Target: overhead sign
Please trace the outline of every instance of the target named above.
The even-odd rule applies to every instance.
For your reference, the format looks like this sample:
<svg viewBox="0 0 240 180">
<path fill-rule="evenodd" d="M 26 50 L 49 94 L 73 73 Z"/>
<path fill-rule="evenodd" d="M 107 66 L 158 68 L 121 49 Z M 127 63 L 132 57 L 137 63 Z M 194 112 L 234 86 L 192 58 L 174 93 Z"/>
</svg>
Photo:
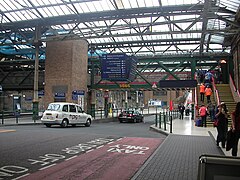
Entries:
<svg viewBox="0 0 240 180">
<path fill-rule="evenodd" d="M 72 100 L 78 100 L 79 95 L 80 96 L 84 96 L 85 95 L 85 91 L 83 90 L 76 90 L 72 91 Z"/>
<path fill-rule="evenodd" d="M 106 54 L 102 55 L 101 60 L 101 78 L 106 80 L 117 81 L 130 81 L 134 80 L 136 72 L 137 65 L 137 61 L 136 57 L 125 55 L 127 54 L 121 53 L 118 53 L 114 54 Z"/>
<path fill-rule="evenodd" d="M 159 83 L 159 87 L 162 88 L 193 88 L 197 87 L 197 81 L 195 80 L 160 80 Z"/>
<path fill-rule="evenodd" d="M 66 93 L 55 93 L 55 98 L 58 99 L 62 99 L 66 97 L 65 94 Z"/>
</svg>

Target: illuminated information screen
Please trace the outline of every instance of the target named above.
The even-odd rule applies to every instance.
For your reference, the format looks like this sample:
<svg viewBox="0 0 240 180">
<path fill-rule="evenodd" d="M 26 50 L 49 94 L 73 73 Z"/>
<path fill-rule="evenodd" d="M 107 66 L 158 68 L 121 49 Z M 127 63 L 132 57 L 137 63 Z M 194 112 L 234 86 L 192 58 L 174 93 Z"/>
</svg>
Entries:
<svg viewBox="0 0 240 180">
<path fill-rule="evenodd" d="M 117 54 L 106 54 L 102 55 L 101 60 L 101 78 L 106 80 L 117 81 L 132 81 L 135 79 L 137 64 L 137 58 L 132 56 L 129 56 L 125 54 L 121 54 L 119 53 Z"/>
</svg>

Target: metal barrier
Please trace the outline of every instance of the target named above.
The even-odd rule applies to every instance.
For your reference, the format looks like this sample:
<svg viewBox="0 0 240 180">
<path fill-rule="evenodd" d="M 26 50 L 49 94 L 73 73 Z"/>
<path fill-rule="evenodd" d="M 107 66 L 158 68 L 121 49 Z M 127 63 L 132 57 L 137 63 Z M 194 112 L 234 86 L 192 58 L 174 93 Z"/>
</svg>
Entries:
<svg viewBox="0 0 240 180">
<path fill-rule="evenodd" d="M 11 120 L 12 122 L 14 121 L 17 125 L 19 122 L 19 118 L 21 117 L 32 116 L 32 114 L 30 113 L 21 113 L 18 111 L 12 112 L 14 111 L 1 111 L 0 115 L 1 119 L 1 124 L 5 124 L 5 120 Z"/>
<path fill-rule="evenodd" d="M 38 116 L 40 117 L 36 120 L 37 119 L 32 119 L 33 115 L 33 113 L 32 111 L 22 112 L 4 111 L 0 111 L 0 124 L 9 124 L 28 123 L 38 123 L 42 122 L 40 121 L 41 115 Z M 125 108 L 121 108 L 117 109 L 112 109 L 111 113 L 103 109 L 94 110 L 92 111 L 88 111 L 87 113 L 92 115 L 94 119 L 99 120 L 109 118 L 117 118 L 118 116 Z M 162 108 L 156 107 L 149 107 L 149 108 L 142 109 L 144 108 L 139 109 L 139 113 L 140 112 L 144 115 L 153 115 L 160 116 L 163 110 Z M 166 119 L 166 123 L 170 121 Z M 39 113 L 43 113 L 42 111 L 40 112 L 39 110 Z M 158 117 L 160 118 L 164 119 L 162 117 Z M 161 121 L 160 124 L 163 124 Z"/>
<path fill-rule="evenodd" d="M 169 132 L 172 133 L 172 120 L 178 117 L 178 110 L 174 110 L 170 111 L 160 112 L 158 115 L 156 112 L 155 119 L 155 127 L 159 127 L 157 128 L 161 129 L 163 128 L 164 130 L 165 132 L 167 129 L 167 125 L 169 125 Z M 163 127 L 161 126 L 163 125 Z"/>
</svg>

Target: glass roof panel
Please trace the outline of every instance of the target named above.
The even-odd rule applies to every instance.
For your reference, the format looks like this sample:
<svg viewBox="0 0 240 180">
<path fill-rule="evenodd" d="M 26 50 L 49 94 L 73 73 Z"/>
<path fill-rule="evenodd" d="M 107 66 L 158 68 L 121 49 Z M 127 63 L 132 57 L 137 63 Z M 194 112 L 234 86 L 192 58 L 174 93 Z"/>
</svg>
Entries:
<svg viewBox="0 0 240 180">
<path fill-rule="evenodd" d="M 227 12 L 221 13 L 219 8 L 215 7 L 216 11 L 208 13 L 213 15 L 207 19 L 207 29 L 202 30 L 204 21 L 203 14 L 199 11 L 196 13 L 185 13 L 187 10 L 183 10 L 180 16 L 179 11 L 163 16 L 152 10 L 148 15 L 153 17 L 145 17 L 139 12 L 134 14 L 127 10 L 134 8 L 144 8 L 150 7 L 146 10 L 151 10 L 151 7 L 158 7 L 160 3 L 164 6 L 172 6 L 186 4 L 192 4 L 192 8 L 196 4 L 203 4 L 205 0 L 115 0 L 58 0 L 0 0 L 0 9 L 6 15 L 0 14 L 1 22 L 4 28 L 4 23 L 12 21 L 23 21 L 27 20 L 38 19 L 42 16 L 45 18 L 50 17 L 54 17 L 78 13 L 81 15 L 85 13 L 92 13 L 106 11 L 115 10 L 115 5 L 120 9 L 125 9 L 129 16 L 123 18 L 118 16 L 114 16 L 115 12 L 110 12 L 109 16 L 102 16 L 103 19 L 108 18 L 104 21 L 98 17 L 92 22 L 88 21 L 86 22 L 76 18 L 74 22 L 72 20 L 69 25 L 67 20 L 61 24 L 55 25 L 50 24 L 51 29 L 48 30 L 48 34 L 55 35 L 61 34 L 74 33 L 85 38 L 90 42 L 100 43 L 114 42 L 114 40 L 118 43 L 125 43 L 121 41 L 137 41 L 141 44 L 142 39 L 150 41 L 159 41 L 160 39 L 169 40 L 169 44 L 176 39 L 178 43 L 182 39 L 182 43 L 193 42 L 192 38 L 200 38 L 205 33 L 205 45 L 208 41 L 209 29 L 212 35 L 210 41 L 210 43 L 222 43 L 226 31 L 221 31 L 226 28 L 229 21 L 233 21 L 234 13 Z M 219 0 L 215 2 L 222 7 L 235 12 L 239 9 L 240 0 Z M 172 47 L 168 50 L 176 50 L 176 47 Z M 225 17 L 221 19 L 216 19 L 220 16 Z M 1 33 L 1 37 L 5 37 L 4 33 Z M 117 14 L 122 11 L 119 10 L 115 13 Z M 158 49 L 159 45 L 153 48 Z M 149 51 L 148 47 L 144 51 Z M 163 49 L 167 48 L 164 44 Z M 180 48 L 188 49 L 184 47 L 178 47 Z M 189 42 L 185 40 L 189 38 Z M 33 31 L 30 27 L 29 30 Z M 137 9 L 133 10 L 137 12 Z"/>
<path fill-rule="evenodd" d="M 85 13 L 94 12 L 92 11 L 88 8 L 87 3 L 81 3 L 80 6 L 83 12 Z"/>
<path fill-rule="evenodd" d="M 152 5 L 151 1 L 153 0 L 148 0 L 148 3 L 146 4 L 145 0 L 138 0 L 137 2 L 139 7 L 148 7 L 149 5 L 152 6 L 151 3 Z"/>
<path fill-rule="evenodd" d="M 139 8 L 139 6 L 137 2 L 137 0 L 133 0 L 129 1 L 131 5 L 131 8 Z"/>
<path fill-rule="evenodd" d="M 131 7 L 130 0 L 122 0 L 122 4 L 123 4 L 125 9 L 130 9 Z M 122 8 L 121 7 L 121 9 L 122 9 Z"/>
<path fill-rule="evenodd" d="M 199 3 L 199 0 L 161 0 L 163 6 L 175 5 L 186 4 L 195 4 Z"/>
</svg>

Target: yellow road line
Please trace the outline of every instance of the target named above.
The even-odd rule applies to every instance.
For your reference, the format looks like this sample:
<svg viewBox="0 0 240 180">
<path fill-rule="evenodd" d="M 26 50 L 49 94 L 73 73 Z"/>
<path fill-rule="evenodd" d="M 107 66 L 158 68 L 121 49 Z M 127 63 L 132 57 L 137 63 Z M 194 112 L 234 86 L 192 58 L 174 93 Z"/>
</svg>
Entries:
<svg viewBox="0 0 240 180">
<path fill-rule="evenodd" d="M 17 130 L 0 130 L 0 133 L 9 132 L 15 132 Z"/>
</svg>

